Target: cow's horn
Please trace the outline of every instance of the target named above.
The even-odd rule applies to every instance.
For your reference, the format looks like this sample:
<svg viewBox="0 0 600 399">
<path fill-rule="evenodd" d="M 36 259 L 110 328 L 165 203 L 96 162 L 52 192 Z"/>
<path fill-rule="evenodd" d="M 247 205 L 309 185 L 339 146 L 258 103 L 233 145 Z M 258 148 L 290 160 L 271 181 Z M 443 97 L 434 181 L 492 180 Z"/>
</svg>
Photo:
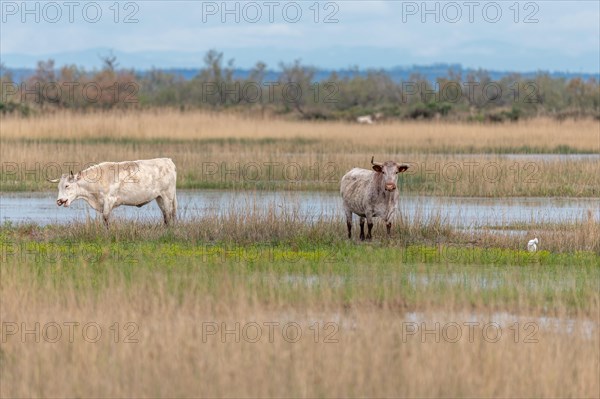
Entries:
<svg viewBox="0 0 600 399">
<path fill-rule="evenodd" d="M 372 165 L 381 166 L 382 166 L 382 163 L 376 162 L 374 162 L 374 156 L 372 156 L 372 160 L 371 161 Z"/>
<path fill-rule="evenodd" d="M 61 180 L 59 179 L 46 179 L 48 182 L 53 183 L 57 183 Z"/>
</svg>

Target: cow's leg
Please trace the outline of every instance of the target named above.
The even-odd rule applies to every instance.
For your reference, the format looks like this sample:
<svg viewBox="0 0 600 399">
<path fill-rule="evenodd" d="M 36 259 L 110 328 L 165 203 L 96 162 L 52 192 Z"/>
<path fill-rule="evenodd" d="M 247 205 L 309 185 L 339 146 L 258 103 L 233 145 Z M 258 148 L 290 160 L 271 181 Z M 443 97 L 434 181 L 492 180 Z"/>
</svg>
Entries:
<svg viewBox="0 0 600 399">
<path fill-rule="evenodd" d="M 373 218 L 372 214 L 367 214 L 366 217 L 368 230 L 366 238 L 367 240 L 371 240 L 372 238 L 372 233 L 371 235 L 373 224 Z"/>
<path fill-rule="evenodd" d="M 352 211 L 346 208 L 345 211 L 347 226 L 348 234 L 348 238 L 351 239 L 352 221 Z"/>
<path fill-rule="evenodd" d="M 106 228 L 108 229 L 109 225 L 109 217 L 111 212 L 113 208 L 113 204 L 108 201 L 105 201 L 104 204 L 102 212 L 104 223 Z"/>
<path fill-rule="evenodd" d="M 171 220 L 173 223 L 176 219 L 177 207 L 177 199 L 175 193 L 172 198 L 171 205 Z"/>
<path fill-rule="evenodd" d="M 386 218 L 386 222 L 387 234 L 389 238 L 391 235 L 391 231 L 392 221 L 394 217 L 396 211 L 396 207 L 394 207 L 390 209 Z"/>
<path fill-rule="evenodd" d="M 364 229 L 365 217 L 360 217 L 360 239 L 363 240 L 365 239 Z"/>
<path fill-rule="evenodd" d="M 162 197 L 156 197 L 156 201 L 163 214 L 164 224 L 167 225 L 169 224 L 171 215 L 171 205 L 170 201 L 166 200 Z"/>
</svg>

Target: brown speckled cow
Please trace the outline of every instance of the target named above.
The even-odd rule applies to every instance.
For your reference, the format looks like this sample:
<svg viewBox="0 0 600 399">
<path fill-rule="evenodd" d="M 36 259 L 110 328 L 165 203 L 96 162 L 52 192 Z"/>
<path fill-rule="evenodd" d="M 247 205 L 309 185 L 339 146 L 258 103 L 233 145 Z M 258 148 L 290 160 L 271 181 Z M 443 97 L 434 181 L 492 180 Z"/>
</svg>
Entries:
<svg viewBox="0 0 600 399">
<path fill-rule="evenodd" d="M 374 217 L 382 217 L 386 223 L 388 236 L 390 235 L 392 218 L 397 208 L 399 196 L 396 184 L 397 174 L 406 171 L 410 166 L 406 164 L 402 164 L 392 161 L 387 161 L 382 163 L 374 162 L 374 156 L 371 161 L 373 170 L 354 168 L 348 172 L 342 177 L 340 191 L 342 195 L 348 230 L 348 237 L 351 238 L 352 220 L 353 213 L 360 217 L 360 239 L 365 240 L 364 227 L 365 218 L 369 228 L 365 239 L 371 239 L 371 233 Z"/>
</svg>

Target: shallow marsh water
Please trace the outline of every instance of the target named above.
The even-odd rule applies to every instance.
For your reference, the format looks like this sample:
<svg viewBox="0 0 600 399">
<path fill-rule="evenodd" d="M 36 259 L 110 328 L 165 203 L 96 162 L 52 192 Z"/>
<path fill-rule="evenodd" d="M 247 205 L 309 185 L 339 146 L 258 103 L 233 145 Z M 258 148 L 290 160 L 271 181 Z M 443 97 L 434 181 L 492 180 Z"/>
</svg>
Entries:
<svg viewBox="0 0 600 399">
<path fill-rule="evenodd" d="M 502 226 L 510 223 L 571 222 L 586 219 L 589 210 L 600 220 L 600 200 L 591 198 L 483 198 L 449 197 L 403 196 L 400 200 L 398 216 L 405 218 L 427 217 L 438 217 L 454 226 L 464 228 L 475 228 L 489 226 Z M 208 214 L 226 214 L 230 212 L 261 212 L 270 209 L 280 214 L 312 221 L 322 218 L 338 218 L 343 221 L 342 202 L 339 193 L 333 192 L 241 191 L 221 190 L 178 190 L 178 217 L 184 220 L 199 218 Z M 48 224 L 74 222 L 98 217 L 97 213 L 82 200 L 75 201 L 70 208 L 58 207 L 56 203 L 56 193 L 52 192 L 0 193 L 0 218 L 1 222 Z M 155 201 L 141 208 L 124 206 L 115 209 L 111 217 L 115 219 L 152 220 L 161 221 L 161 213 Z"/>
</svg>

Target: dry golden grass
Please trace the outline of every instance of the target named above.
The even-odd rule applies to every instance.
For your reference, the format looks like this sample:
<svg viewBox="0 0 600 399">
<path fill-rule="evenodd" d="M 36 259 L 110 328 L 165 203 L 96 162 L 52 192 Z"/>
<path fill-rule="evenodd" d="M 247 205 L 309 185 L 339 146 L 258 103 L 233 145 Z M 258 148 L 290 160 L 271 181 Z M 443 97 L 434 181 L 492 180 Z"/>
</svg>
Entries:
<svg viewBox="0 0 600 399">
<path fill-rule="evenodd" d="M 439 312 L 431 308 L 423 309 L 424 319 L 416 322 L 414 316 L 389 302 L 378 306 L 357 303 L 349 307 L 340 307 L 327 300 L 292 305 L 275 299 L 267 303 L 259 301 L 230 275 L 222 274 L 211 296 L 191 292 L 174 295 L 169 292 L 167 278 L 159 276 L 127 284 L 116 278 L 106 291 L 81 293 L 81 287 L 67 286 L 57 291 L 51 281 L 37 285 L 33 275 L 5 272 L 2 281 L 2 323 L 22 323 L 30 329 L 40 324 L 40 343 L 34 342 L 35 336 L 3 335 L 0 357 L 2 369 L 0 396 L 13 398 L 56 397 L 505 397 L 597 397 L 600 390 L 597 321 L 575 318 L 556 329 L 552 321 L 546 324 L 534 315 L 511 316 L 490 314 Z M 240 322 L 240 342 L 232 335 L 206 335 L 206 322 L 233 329 Z M 102 336 L 94 343 L 84 340 L 82 330 L 85 323 L 97 323 L 102 329 Z M 303 334 L 297 343 L 287 342 L 281 328 L 289 322 L 297 323 Z M 247 342 L 257 335 L 252 329 L 241 332 L 246 323 L 257 323 L 263 330 L 258 343 Z M 123 328 L 128 321 L 136 324 L 137 332 L 131 336 L 137 343 L 124 343 L 128 331 Z M 44 329 L 51 322 L 61 325 L 63 336 L 55 343 L 45 341 L 55 337 L 55 329 Z M 494 343 L 497 329 L 482 331 L 484 324 L 492 322 L 501 326 L 502 336 Z M 64 323 L 79 322 L 71 344 Z M 457 332 L 453 326 L 441 332 L 450 322 L 461 326 L 461 337 L 454 343 Z M 265 323 L 277 323 L 271 343 Z M 339 342 L 324 342 L 335 327 L 323 328 L 328 321 L 339 328 L 329 339 Z M 535 323 L 539 329 L 530 337 L 531 329 L 525 330 L 525 322 Z M 480 321 L 472 331 L 472 342 L 466 322 Z M 439 322 L 437 343 L 435 333 L 424 335 L 423 328 L 435 331 Z M 416 324 L 420 330 L 413 336 L 405 333 Z M 315 343 L 314 326 L 319 321 L 320 333 Z M 120 333 L 116 343 L 113 324 L 118 323 Z M 510 327 L 520 322 L 518 338 Z M 91 340 L 96 334 L 92 328 L 87 336 Z M 594 324 L 595 333 L 589 330 L 589 323 Z M 296 330 L 289 330 L 290 342 Z"/>
<path fill-rule="evenodd" d="M 60 224 L 44 226 L 24 224 L 15 228 L 19 237 L 33 237 L 40 242 L 77 242 L 81 240 L 92 243 L 99 239 L 125 243 L 170 241 L 180 244 L 202 245 L 206 243 L 226 243 L 232 245 L 249 245 L 265 243 L 278 243 L 334 246 L 347 244 L 347 228 L 342 214 L 319 215 L 302 213 L 299 206 L 290 206 L 285 213 L 278 202 L 269 203 L 255 202 L 249 197 L 235 197 L 246 205 L 242 208 L 236 207 L 232 200 L 229 211 L 221 214 L 206 212 L 189 212 L 181 206 L 177 225 L 171 230 L 165 230 L 160 219 L 145 218 L 140 220 L 128 220 L 113 216 L 110 228 L 106 229 L 101 216 L 92 210 L 90 220 L 69 223 L 68 228 Z M 451 220 L 440 211 L 430 213 L 419 207 L 410 216 L 400 210 L 393 222 L 391 238 L 385 235 L 385 222 L 375 217 L 374 234 L 374 246 L 383 245 L 396 250 L 410 245 L 449 246 L 455 250 L 459 248 L 466 250 L 465 254 L 457 254 L 468 260 L 469 250 L 480 249 L 484 252 L 488 249 L 525 250 L 527 241 L 537 236 L 542 244 L 538 248 L 553 254 L 575 255 L 578 250 L 600 254 L 600 226 L 598 210 L 590 209 L 578 220 L 567 220 L 560 222 L 547 222 L 542 215 L 528 222 L 505 225 L 500 219 L 496 225 L 473 226 L 474 230 L 456 226 L 462 220 Z M 354 242 L 358 243 L 358 222 L 355 215 L 353 231 Z M 290 204 L 300 200 L 292 193 L 285 198 Z M 523 234 L 505 234 L 502 230 L 518 231 Z M 499 258 L 489 257 L 490 261 Z"/>
<path fill-rule="evenodd" d="M 345 226 L 337 217 L 323 218 L 313 225 L 294 212 L 277 218 L 274 204 L 266 210 L 250 207 L 248 212 L 231 212 L 222 216 L 209 215 L 165 229 L 160 223 L 115 221 L 107 231 L 100 221 L 73 225 L 1 227 L 0 232 L 1 258 L 0 300 L 1 304 L 0 397 L 431 397 L 597 397 L 599 390 L 599 305 L 597 255 L 575 251 L 598 251 L 600 228 L 593 215 L 574 226 L 536 226 L 530 233 L 539 234 L 545 249 L 528 258 L 518 237 L 485 235 L 475 246 L 465 243 L 474 237 L 451 229 L 440 217 L 404 219 L 394 226 L 393 237 L 362 244 L 345 239 Z M 436 260 L 436 243 L 455 244 L 453 256 Z M 295 342 L 295 328 L 284 337 L 283 326 L 296 322 L 303 335 Z M 84 338 L 83 326 L 91 322 L 103 329 L 97 343 L 95 326 Z M 271 245 L 274 252 L 256 259 L 256 249 Z M 222 335 L 223 324 L 232 331 L 239 322 L 239 340 L 235 334 Z M 205 322 L 220 329 L 215 335 L 209 335 Z M 68 323 L 77 323 L 71 343 Z M 58 340 L 52 323 L 57 323 L 63 334 Z M 315 259 L 320 250 L 336 256 Z M 39 322 L 38 333 L 23 335 L 23 329 L 34 330 Z M 256 331 L 256 324 L 261 328 L 261 338 L 255 343 Z M 239 249 L 248 251 L 240 259 L 235 255 Z M 267 323 L 274 323 L 272 340 Z M 470 331 L 469 322 L 479 322 Z M 120 335 L 115 339 L 115 322 Z M 375 229 L 385 231 L 380 222 Z M 574 252 L 557 254 L 560 249 Z"/>
<path fill-rule="evenodd" d="M 412 167 L 403 177 L 405 192 L 433 195 L 496 196 L 597 196 L 600 183 L 597 158 L 537 157 L 523 154 L 516 158 L 499 154 L 528 151 L 600 151 L 600 129 L 597 121 L 588 120 L 557 122 L 543 119 L 501 125 L 425 122 L 395 123 L 367 126 L 338 122 L 306 122 L 251 118 L 238 115 L 159 110 L 122 113 L 118 112 L 84 114 L 62 113 L 46 115 L 36 118 L 3 118 L 0 154 L 3 161 L 3 191 L 51 188 L 44 182 L 48 172 L 68 172 L 67 163 L 76 163 L 75 170 L 96 162 L 171 157 L 178 167 L 178 187 L 183 188 L 236 188 L 338 189 L 341 176 L 353 166 L 369 167 L 370 155 L 411 163 Z M 17 175 L 10 175 L 9 166 L 19 171 Z"/>
<path fill-rule="evenodd" d="M 197 111 L 182 112 L 166 109 L 144 111 L 119 111 L 99 113 L 83 113 L 60 112 L 27 118 L 2 116 L 2 139 L 79 139 L 102 138 L 143 140 L 154 139 L 197 140 L 215 138 L 231 138 L 260 139 L 264 138 L 285 139 L 298 138 L 331 141 L 340 150 L 350 150 L 359 146 L 418 150 L 428 151 L 432 148 L 446 148 L 450 149 L 465 148 L 481 149 L 488 148 L 516 148 L 527 146 L 534 148 L 552 149 L 559 146 L 567 146 L 579 150 L 600 152 L 600 121 L 588 119 L 575 121 L 571 120 L 560 122 L 550 119 L 532 119 L 516 123 L 491 125 L 487 124 L 436 122 L 396 122 L 367 126 L 344 122 L 313 122 L 291 121 L 276 118 L 262 119 L 243 115 Z"/>
</svg>

